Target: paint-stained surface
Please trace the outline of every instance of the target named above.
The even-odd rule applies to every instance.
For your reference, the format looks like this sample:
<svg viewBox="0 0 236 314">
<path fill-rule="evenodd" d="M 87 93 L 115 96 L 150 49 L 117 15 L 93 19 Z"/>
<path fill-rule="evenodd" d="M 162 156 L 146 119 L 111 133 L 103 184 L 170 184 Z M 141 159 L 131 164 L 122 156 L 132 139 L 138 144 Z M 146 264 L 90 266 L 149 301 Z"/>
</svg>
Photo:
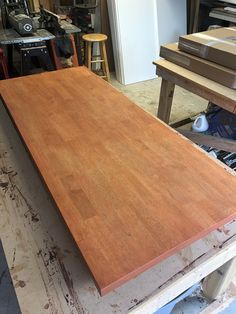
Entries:
<svg viewBox="0 0 236 314">
<path fill-rule="evenodd" d="M 12 313 L 17 314 L 21 314 L 21 313 L 16 295 L 14 288 L 12 284 L 12 281 L 7 263 L 1 241 L 0 242 L 0 314 L 8 314 Z"/>
</svg>

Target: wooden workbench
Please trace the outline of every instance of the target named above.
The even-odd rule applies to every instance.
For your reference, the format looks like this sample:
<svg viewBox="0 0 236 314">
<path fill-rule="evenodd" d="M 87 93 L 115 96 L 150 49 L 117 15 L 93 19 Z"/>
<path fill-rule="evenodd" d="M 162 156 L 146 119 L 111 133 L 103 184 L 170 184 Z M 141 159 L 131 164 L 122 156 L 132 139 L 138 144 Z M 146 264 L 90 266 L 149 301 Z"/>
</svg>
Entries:
<svg viewBox="0 0 236 314">
<path fill-rule="evenodd" d="M 85 264 L 82 256 L 79 252 L 63 222 L 58 214 L 58 210 L 41 181 L 33 163 L 18 136 L 3 107 L 1 105 L 0 110 L 0 169 L 1 197 L 0 208 L 1 218 L 0 223 L 1 237 L 21 309 L 23 313 L 31 313 L 33 308 L 35 313 L 84 313 L 111 314 L 115 312 L 124 313 L 152 313 L 194 284 L 234 257 L 236 253 L 236 224 L 234 220 L 228 224 L 159 263 L 146 271 L 141 275 L 113 291 L 103 298 L 99 296 L 89 271 Z"/>
<path fill-rule="evenodd" d="M 173 100 L 175 87 L 177 85 L 223 108 L 232 113 L 236 114 L 236 91 L 204 77 L 166 60 L 160 60 L 153 63 L 156 67 L 156 72 L 162 79 L 157 117 L 167 123 L 169 123 Z M 178 129 L 178 131 L 191 140 L 196 143 L 223 150 L 232 152 L 236 152 L 236 141 L 219 137 L 207 135 L 186 130 Z M 191 122 L 191 118 L 188 117 L 180 121 L 172 123 L 171 126 L 175 128 Z"/>
<path fill-rule="evenodd" d="M 75 68 L 10 80 L 0 81 L 0 92 L 4 103 L 59 210 L 82 254 L 102 295 L 130 280 L 154 265 L 236 217 L 236 179 L 233 172 L 226 171 L 221 164 L 216 162 L 168 127 L 141 109 L 98 77 L 84 68 Z"/>
<path fill-rule="evenodd" d="M 236 91 L 204 77 L 166 60 L 160 60 L 153 63 L 156 67 L 156 74 L 162 78 L 161 90 L 158 111 L 157 117 L 167 123 L 169 123 L 172 104 L 173 100 L 175 85 L 177 85 L 229 111 L 236 114 Z"/>
</svg>

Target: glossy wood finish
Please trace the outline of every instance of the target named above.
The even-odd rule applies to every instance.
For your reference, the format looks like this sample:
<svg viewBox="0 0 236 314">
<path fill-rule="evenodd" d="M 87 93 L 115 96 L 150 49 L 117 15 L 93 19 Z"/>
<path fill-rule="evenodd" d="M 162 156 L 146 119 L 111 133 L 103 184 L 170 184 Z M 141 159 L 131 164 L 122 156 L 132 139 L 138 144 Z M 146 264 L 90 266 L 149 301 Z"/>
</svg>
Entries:
<svg viewBox="0 0 236 314">
<path fill-rule="evenodd" d="M 107 293 L 137 275 L 228 221 L 236 217 L 236 178 L 230 171 L 213 160 L 189 141 L 154 117 L 145 112 L 104 81 L 83 67 L 79 67 L 8 80 L 0 82 L 0 92 L 9 111 L 40 172 L 92 273 L 101 294 Z"/>
</svg>

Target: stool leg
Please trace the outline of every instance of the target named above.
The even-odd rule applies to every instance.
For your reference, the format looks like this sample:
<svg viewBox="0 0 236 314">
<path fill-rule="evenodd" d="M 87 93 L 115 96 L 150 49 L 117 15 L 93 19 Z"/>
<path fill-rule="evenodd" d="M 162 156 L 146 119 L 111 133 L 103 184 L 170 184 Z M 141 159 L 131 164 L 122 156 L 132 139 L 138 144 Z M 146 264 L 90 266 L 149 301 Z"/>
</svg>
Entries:
<svg viewBox="0 0 236 314">
<path fill-rule="evenodd" d="M 102 58 L 104 61 L 105 74 L 107 77 L 107 81 L 110 82 L 110 74 L 109 69 L 107 56 L 105 42 L 102 42 L 101 45 L 101 50 Z"/>
<path fill-rule="evenodd" d="M 91 42 L 87 42 L 87 66 L 90 71 L 91 71 L 92 67 L 91 60 L 92 62 L 92 46 Z"/>
<path fill-rule="evenodd" d="M 99 45 L 100 55 L 100 59 L 104 61 L 101 62 L 101 66 L 104 78 L 105 80 L 107 77 L 105 65 L 105 62 L 103 52 L 103 46 L 102 44 L 104 43 L 100 42 Z"/>
</svg>

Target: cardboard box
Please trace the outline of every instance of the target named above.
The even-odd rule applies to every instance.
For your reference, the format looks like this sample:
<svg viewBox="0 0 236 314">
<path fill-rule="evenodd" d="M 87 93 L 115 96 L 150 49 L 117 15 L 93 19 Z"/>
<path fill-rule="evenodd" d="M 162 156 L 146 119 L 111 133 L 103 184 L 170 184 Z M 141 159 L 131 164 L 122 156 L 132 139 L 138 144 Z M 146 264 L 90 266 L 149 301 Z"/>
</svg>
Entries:
<svg viewBox="0 0 236 314">
<path fill-rule="evenodd" d="M 161 45 L 160 56 L 169 61 L 181 66 L 189 70 L 219 83 L 223 85 L 231 88 L 236 89 L 236 71 L 219 65 L 217 64 L 203 59 L 181 51 L 178 48 L 178 43 L 173 43 L 175 44 L 170 44 L 162 46 Z"/>
<path fill-rule="evenodd" d="M 181 36 L 179 40 L 179 49 L 183 51 L 202 58 L 233 69 L 236 70 L 236 27 L 229 28 L 221 28 L 193 34 L 189 35 Z"/>
</svg>

